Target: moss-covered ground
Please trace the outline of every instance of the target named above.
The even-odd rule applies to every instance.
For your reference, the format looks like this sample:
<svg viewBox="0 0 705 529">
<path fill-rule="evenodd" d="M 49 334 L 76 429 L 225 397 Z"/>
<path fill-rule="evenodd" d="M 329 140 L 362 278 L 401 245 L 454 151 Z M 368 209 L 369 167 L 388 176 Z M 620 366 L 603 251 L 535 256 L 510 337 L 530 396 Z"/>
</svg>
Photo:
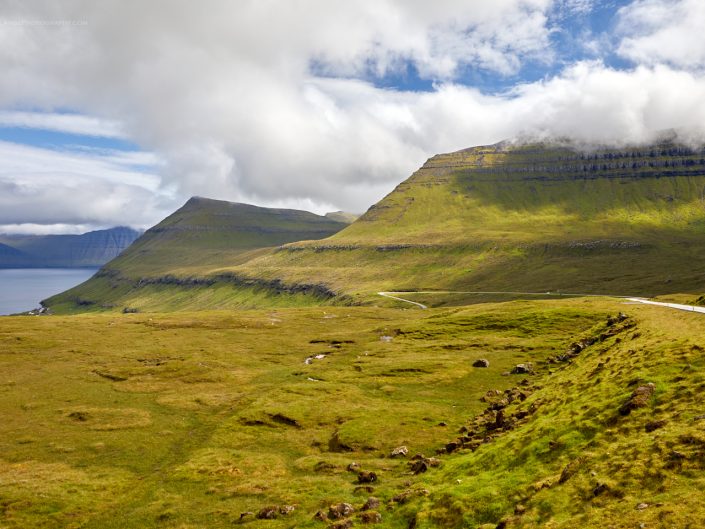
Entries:
<svg viewBox="0 0 705 529">
<path fill-rule="evenodd" d="M 701 316 L 607 299 L 578 299 L 517 301 L 425 310 L 366 307 L 283 308 L 234 312 L 116 314 L 0 318 L 0 528 L 83 528 L 322 527 L 334 523 L 314 520 L 315 512 L 345 501 L 354 506 L 353 524 L 361 525 L 360 508 L 370 495 L 380 499 L 381 527 L 478 527 L 484 524 L 524 527 L 639 527 L 697 527 L 704 514 L 702 498 L 705 443 L 702 403 L 705 321 Z M 645 406 L 624 417 L 618 411 L 636 388 L 650 382 L 656 385 Z M 407 464 L 414 454 L 437 455 L 441 464 L 415 476 Z M 265 507 L 287 505 L 296 509 L 269 521 L 256 518 Z M 574 342 L 590 338 L 597 340 L 578 354 L 557 360 Z M 499 395 L 481 402 L 489 390 L 523 395 L 504 405 Z M 534 375 L 507 374 L 518 363 L 534 363 Z M 360 485 L 357 470 L 375 472 L 377 481 Z M 391 450 L 404 444 L 410 451 L 405 458 L 389 458 Z M 608 326 L 607 317 L 621 312 L 629 318 Z M 471 366 L 479 358 L 490 360 L 488 369 Z M 446 444 L 457 441 L 460 429 L 464 440 L 448 452 Z M 559 478 L 570 463 L 569 480 Z M 495 419 L 501 407 L 506 421 Z M 660 424 L 647 433 L 646 423 Z"/>
</svg>

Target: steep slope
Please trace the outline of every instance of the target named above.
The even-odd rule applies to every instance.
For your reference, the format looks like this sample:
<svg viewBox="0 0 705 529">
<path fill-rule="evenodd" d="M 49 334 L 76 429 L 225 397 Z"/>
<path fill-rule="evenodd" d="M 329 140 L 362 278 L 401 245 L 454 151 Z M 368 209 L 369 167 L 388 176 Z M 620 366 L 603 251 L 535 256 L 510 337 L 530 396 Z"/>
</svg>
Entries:
<svg viewBox="0 0 705 529">
<path fill-rule="evenodd" d="M 91 280 L 65 293 L 47 300 L 47 305 L 58 310 L 112 308 L 192 308 L 229 306 L 251 301 L 254 288 L 266 299 L 273 293 L 331 296 L 314 285 L 283 285 L 279 283 L 244 279 L 232 273 L 218 275 L 218 268 L 240 264 L 272 247 L 295 241 L 324 238 L 337 232 L 347 225 L 305 211 L 265 208 L 244 204 L 194 197 L 181 208 L 145 233 L 124 253 L 104 266 Z M 244 298 L 233 291 L 239 287 L 245 291 Z"/>
<path fill-rule="evenodd" d="M 705 285 L 705 151 L 665 142 L 653 146 L 583 151 L 572 145 L 546 144 L 519 145 L 503 143 L 432 157 L 426 164 L 349 227 L 324 242 L 295 243 L 236 268 L 237 272 L 293 282 L 316 276 L 332 290 L 363 295 L 381 290 L 531 290 L 654 295 L 669 292 L 700 292 Z"/>
<path fill-rule="evenodd" d="M 33 259 L 31 256 L 6 244 L 0 243 L 0 268 L 9 268 L 26 267 L 31 266 Z"/>
<path fill-rule="evenodd" d="M 1 242 L 23 253 L 27 258 L 22 266 L 27 267 L 96 267 L 104 264 L 116 257 L 132 243 L 141 234 L 133 229 L 125 227 L 117 227 L 111 229 L 94 231 L 79 235 L 47 235 L 43 236 L 29 235 L 10 235 L 0 236 Z M 0 268 L 17 266 L 13 259 L 0 254 Z"/>
</svg>

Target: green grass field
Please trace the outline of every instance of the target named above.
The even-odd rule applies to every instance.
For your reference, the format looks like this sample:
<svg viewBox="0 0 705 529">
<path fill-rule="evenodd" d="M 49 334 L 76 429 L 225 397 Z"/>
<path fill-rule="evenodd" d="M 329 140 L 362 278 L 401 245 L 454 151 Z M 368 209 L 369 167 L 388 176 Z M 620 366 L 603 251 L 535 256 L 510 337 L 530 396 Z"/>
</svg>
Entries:
<svg viewBox="0 0 705 529">
<path fill-rule="evenodd" d="M 705 439 L 700 421 L 705 320 L 702 316 L 604 299 L 580 298 L 561 300 L 515 301 L 426 310 L 374 307 L 273 308 L 266 310 L 0 318 L 0 528 L 78 528 L 327 527 L 314 513 L 346 501 L 357 510 L 349 519 L 361 526 L 361 506 L 371 496 L 379 498 L 380 527 L 494 527 L 502 521 L 511 527 L 695 527 L 704 514 L 702 500 Z M 490 389 L 524 394 L 502 409 L 507 422 L 495 429 L 497 411 L 482 412 L 503 396 L 480 400 Z M 618 410 L 636 388 L 649 382 L 656 386 L 646 405 L 623 417 Z M 440 465 L 414 476 L 408 462 L 416 452 L 431 458 L 440 450 Z M 576 341 L 591 337 L 597 341 L 568 361 L 548 361 L 562 354 Z M 272 520 L 256 519 L 262 508 L 289 505 L 296 510 Z M 347 467 L 354 462 L 378 475 L 375 482 L 363 485 Z M 443 449 L 465 428 L 468 442 L 450 454 Z M 519 362 L 536 366 L 533 375 L 506 375 Z M 404 444 L 410 450 L 406 458 L 389 458 L 391 450 Z M 606 318 L 624 311 L 630 318 L 610 325 Z M 489 359 L 489 369 L 471 366 L 479 358 Z M 664 421 L 648 433 L 646 423 Z M 571 463 L 570 479 L 559 481 Z"/>
</svg>

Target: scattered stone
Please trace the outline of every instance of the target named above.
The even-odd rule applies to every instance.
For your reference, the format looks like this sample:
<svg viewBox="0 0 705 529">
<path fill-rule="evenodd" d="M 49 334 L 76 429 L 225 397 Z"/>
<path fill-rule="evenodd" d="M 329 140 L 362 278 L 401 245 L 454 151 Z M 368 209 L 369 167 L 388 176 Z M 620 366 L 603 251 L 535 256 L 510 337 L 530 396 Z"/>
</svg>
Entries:
<svg viewBox="0 0 705 529">
<path fill-rule="evenodd" d="M 431 457 L 425 460 L 429 467 L 435 468 L 440 466 L 441 462 L 441 460 L 437 458 L 433 457 Z"/>
<path fill-rule="evenodd" d="M 375 472 L 369 471 L 360 471 L 358 474 L 358 483 L 363 484 L 372 483 L 377 481 L 377 476 Z"/>
<path fill-rule="evenodd" d="M 606 483 L 602 483 L 598 482 L 594 488 L 593 490 L 593 494 L 594 496 L 598 496 L 610 490 L 610 488 Z"/>
<path fill-rule="evenodd" d="M 490 364 L 488 360 L 483 358 L 474 361 L 472 365 L 473 367 L 482 368 L 488 368 Z"/>
<path fill-rule="evenodd" d="M 391 457 L 393 458 L 398 457 L 406 457 L 408 453 L 409 452 L 407 447 L 405 446 L 399 446 L 391 451 L 390 456 Z"/>
<path fill-rule="evenodd" d="M 511 370 L 511 374 L 534 374 L 533 363 L 521 363 L 523 364 L 518 364 Z"/>
<path fill-rule="evenodd" d="M 663 427 L 667 424 L 667 420 L 654 420 L 656 421 L 651 421 L 645 424 L 645 431 L 648 432 L 652 432 Z"/>
<path fill-rule="evenodd" d="M 445 449 L 446 453 L 451 453 L 458 449 L 460 445 L 456 442 L 454 441 L 446 444 Z"/>
<path fill-rule="evenodd" d="M 649 504 L 645 503 L 639 503 L 636 507 L 637 510 L 644 510 L 648 508 L 649 506 Z"/>
<path fill-rule="evenodd" d="M 347 470 L 350 472 L 358 472 L 360 469 L 360 464 L 359 464 L 356 462 L 352 462 L 347 466 Z"/>
<path fill-rule="evenodd" d="M 413 461 L 421 459 L 425 459 L 425 456 L 421 453 L 417 453 L 410 459 Z"/>
<path fill-rule="evenodd" d="M 254 516 L 254 512 L 248 511 L 240 514 L 239 519 L 241 520 L 249 516 Z"/>
<path fill-rule="evenodd" d="M 525 506 L 521 504 L 517 504 L 515 507 L 514 512 L 516 515 L 522 515 L 526 512 L 526 508 Z"/>
<path fill-rule="evenodd" d="M 295 511 L 295 507 L 291 505 L 283 505 L 279 507 L 279 511 L 282 515 L 286 516 L 294 512 Z"/>
<path fill-rule="evenodd" d="M 447 423 L 443 421 L 439 422 L 437 426 L 442 427 L 446 427 L 447 425 Z"/>
<path fill-rule="evenodd" d="M 378 498 L 370 496 L 367 500 L 361 509 L 362 511 L 375 510 L 379 508 L 381 504 L 380 500 Z"/>
<path fill-rule="evenodd" d="M 276 506 L 269 506 L 261 509 L 257 514 L 257 519 L 263 519 L 267 520 L 276 519 L 279 513 L 279 508 Z"/>
<path fill-rule="evenodd" d="M 331 525 L 331 529 L 348 529 L 352 527 L 354 522 L 350 519 L 346 519 L 335 523 Z"/>
<path fill-rule="evenodd" d="M 83 411 L 75 411 L 68 414 L 68 417 L 76 421 L 83 422 L 88 421 L 90 417 L 90 416 L 87 412 Z"/>
<path fill-rule="evenodd" d="M 314 517 L 314 520 L 323 521 L 328 521 L 328 517 L 327 513 L 322 510 L 320 510 L 315 513 Z"/>
<path fill-rule="evenodd" d="M 392 498 L 392 502 L 396 503 L 403 504 L 415 497 L 423 496 L 427 496 L 430 492 L 426 489 L 409 489 L 397 495 Z"/>
<path fill-rule="evenodd" d="M 563 470 L 559 479 L 558 483 L 561 484 L 565 483 L 567 481 L 578 472 L 583 465 L 586 460 L 582 457 L 578 457 L 578 458 L 570 462 Z"/>
<path fill-rule="evenodd" d="M 392 342 L 393 338 L 392 336 L 385 335 L 380 337 L 380 341 L 387 343 L 388 343 Z"/>
<path fill-rule="evenodd" d="M 655 386 L 652 382 L 638 387 L 632 392 L 630 397 L 619 409 L 619 413 L 623 416 L 627 416 L 635 409 L 642 408 L 648 405 L 648 403 L 655 390 Z"/>
<path fill-rule="evenodd" d="M 411 471 L 416 475 L 423 473 L 427 471 L 429 467 L 425 460 L 416 460 L 418 461 L 414 461 L 411 465 Z"/>
<path fill-rule="evenodd" d="M 328 518 L 333 519 L 340 519 L 348 517 L 352 515 L 355 511 L 354 507 L 348 503 L 341 503 L 336 505 L 330 505 L 328 513 Z"/>
<path fill-rule="evenodd" d="M 381 523 L 382 519 L 381 514 L 376 511 L 368 511 L 362 513 L 360 517 L 361 522 L 366 524 L 370 524 Z"/>
</svg>

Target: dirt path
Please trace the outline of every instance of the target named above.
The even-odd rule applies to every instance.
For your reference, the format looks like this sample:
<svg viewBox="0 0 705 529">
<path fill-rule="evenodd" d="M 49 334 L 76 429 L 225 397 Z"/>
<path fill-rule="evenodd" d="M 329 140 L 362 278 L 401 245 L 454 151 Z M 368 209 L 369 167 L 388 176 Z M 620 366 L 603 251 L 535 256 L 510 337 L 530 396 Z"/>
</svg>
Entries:
<svg viewBox="0 0 705 529">
<path fill-rule="evenodd" d="M 494 291 L 409 291 L 405 292 L 377 292 L 380 296 L 411 304 L 423 309 L 427 309 L 427 305 L 400 297 L 398 295 L 423 294 L 496 294 L 515 295 L 538 296 L 553 295 L 557 297 L 607 297 L 624 299 L 631 302 L 659 306 L 684 311 L 695 312 L 705 314 L 705 307 L 701 307 L 690 305 L 654 301 L 643 298 L 614 295 L 580 294 L 541 292 L 516 292 Z"/>
</svg>

